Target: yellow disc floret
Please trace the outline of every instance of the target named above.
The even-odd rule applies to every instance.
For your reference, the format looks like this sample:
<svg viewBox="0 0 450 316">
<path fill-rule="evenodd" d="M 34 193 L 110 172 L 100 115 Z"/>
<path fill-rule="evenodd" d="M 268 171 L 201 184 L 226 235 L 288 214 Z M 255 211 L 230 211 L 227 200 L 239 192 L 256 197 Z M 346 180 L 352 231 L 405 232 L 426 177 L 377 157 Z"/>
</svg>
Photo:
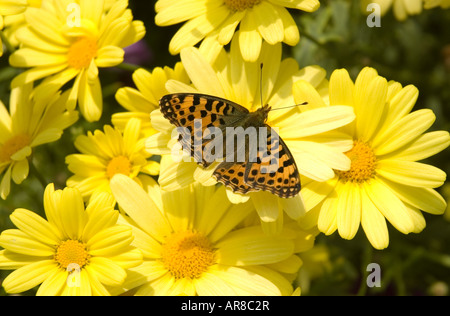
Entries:
<svg viewBox="0 0 450 316">
<path fill-rule="evenodd" d="M 376 163 L 377 159 L 371 147 L 366 143 L 358 140 L 354 142 L 354 145 L 352 149 L 346 153 L 346 156 L 350 158 L 351 162 L 351 166 L 350 170 L 346 171 L 336 171 L 336 173 L 339 177 L 341 181 L 345 182 L 349 181 L 353 182 L 360 183 L 367 181 L 374 177 L 376 173 Z"/>
<path fill-rule="evenodd" d="M 185 231 L 183 232 L 175 233 L 168 237 L 161 253 L 162 261 L 165 266 L 176 279 L 186 278 L 190 279 L 197 278 L 213 264 L 215 259 L 215 252 L 208 238 L 201 233 L 189 231 Z"/>
</svg>

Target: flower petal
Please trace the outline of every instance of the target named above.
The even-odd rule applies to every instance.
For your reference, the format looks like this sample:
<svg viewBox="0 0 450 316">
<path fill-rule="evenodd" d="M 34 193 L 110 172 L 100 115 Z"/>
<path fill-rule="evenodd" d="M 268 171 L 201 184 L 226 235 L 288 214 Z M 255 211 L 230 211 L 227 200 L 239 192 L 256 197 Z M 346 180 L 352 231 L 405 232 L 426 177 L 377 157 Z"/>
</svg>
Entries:
<svg viewBox="0 0 450 316">
<path fill-rule="evenodd" d="M 117 173 L 111 180 L 110 185 L 114 196 L 119 204 L 132 219 L 145 231 L 159 241 L 164 241 L 162 240 L 172 232 L 170 226 L 153 201 L 137 183 L 128 177 Z"/>
<path fill-rule="evenodd" d="M 389 159 L 387 160 L 381 160 L 377 162 L 377 173 L 382 176 L 392 181 L 409 186 L 420 187 L 435 188 L 441 186 L 446 179 L 446 173 L 440 169 L 427 164 L 394 159 Z"/>
<path fill-rule="evenodd" d="M 430 188 L 417 187 L 413 187 L 406 185 L 401 184 L 384 179 L 380 177 L 380 181 L 386 184 L 385 185 L 390 187 L 397 196 L 403 201 L 414 207 L 415 207 L 425 212 L 436 215 L 442 215 L 445 211 L 447 204 L 444 198 L 436 191 Z"/>
<path fill-rule="evenodd" d="M 415 231 L 414 223 L 409 214 L 404 204 L 400 200 L 399 198 L 394 195 L 390 188 L 377 179 L 373 179 L 369 184 L 365 184 L 364 188 L 371 201 L 378 209 L 396 229 L 405 234 Z"/>
<path fill-rule="evenodd" d="M 337 223 L 339 235 L 343 238 L 348 240 L 353 239 L 357 232 L 360 224 L 361 218 L 361 197 L 360 188 L 359 184 L 355 184 L 351 182 L 347 182 L 337 187 L 338 195 L 339 196 L 337 208 Z"/>
<path fill-rule="evenodd" d="M 220 264 L 239 266 L 266 264 L 278 262 L 289 258 L 293 253 L 294 245 L 292 241 L 282 235 L 276 236 L 272 236 L 266 235 L 260 227 L 256 226 L 242 229 L 228 233 L 225 237 L 215 244 L 217 256 L 217 262 Z"/>
<path fill-rule="evenodd" d="M 361 225 L 368 239 L 373 247 L 380 250 L 388 247 L 389 241 L 389 237 L 388 230 L 385 218 L 383 215 L 370 199 L 366 192 L 367 191 L 361 191 Z"/>
<path fill-rule="evenodd" d="M 40 284 L 51 275 L 53 274 L 55 270 L 59 268 L 54 260 L 44 260 L 35 262 L 20 268 L 14 271 L 6 277 L 2 284 L 5 289 L 7 293 L 21 293 L 26 291 Z"/>
<path fill-rule="evenodd" d="M 376 155 L 382 155 L 387 154 L 402 147 L 403 146 L 414 140 L 429 128 L 435 122 L 436 117 L 431 109 L 422 109 L 411 113 L 386 128 L 383 133 L 377 135 L 374 139 L 372 145 L 375 151 Z"/>
<path fill-rule="evenodd" d="M 11 214 L 10 218 L 14 225 L 20 229 L 23 232 L 45 244 L 53 246 L 61 241 L 61 236 L 55 227 L 39 216 L 34 212 L 24 209 L 17 209 Z"/>
</svg>

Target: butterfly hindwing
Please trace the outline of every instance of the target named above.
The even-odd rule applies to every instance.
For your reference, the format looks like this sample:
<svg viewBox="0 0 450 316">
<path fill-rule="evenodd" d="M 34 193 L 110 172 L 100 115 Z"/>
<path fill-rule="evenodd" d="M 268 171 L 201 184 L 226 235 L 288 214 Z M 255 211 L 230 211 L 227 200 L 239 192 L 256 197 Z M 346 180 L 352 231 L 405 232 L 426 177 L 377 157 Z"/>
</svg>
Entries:
<svg viewBox="0 0 450 316">
<path fill-rule="evenodd" d="M 213 174 L 217 181 L 232 189 L 233 192 L 237 192 L 243 194 L 245 194 L 249 192 L 258 191 L 258 189 L 255 189 L 248 185 L 244 182 L 244 178 L 246 170 L 247 163 L 245 162 L 238 163 L 232 162 L 222 162 L 217 167 Z"/>
<path fill-rule="evenodd" d="M 267 126 L 267 146 L 266 150 L 258 150 L 257 162 L 248 162 L 247 164 L 244 182 L 252 188 L 270 192 L 280 197 L 287 198 L 292 197 L 298 194 L 301 188 L 299 173 L 294 159 L 288 148 L 284 142 L 273 129 Z"/>
</svg>

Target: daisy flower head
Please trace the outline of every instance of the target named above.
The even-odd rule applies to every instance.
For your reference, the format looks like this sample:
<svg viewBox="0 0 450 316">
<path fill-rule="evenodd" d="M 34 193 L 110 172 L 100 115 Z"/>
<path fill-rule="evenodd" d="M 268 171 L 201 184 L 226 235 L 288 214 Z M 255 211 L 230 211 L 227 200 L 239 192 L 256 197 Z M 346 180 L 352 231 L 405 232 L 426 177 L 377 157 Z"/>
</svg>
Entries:
<svg viewBox="0 0 450 316">
<path fill-rule="evenodd" d="M 266 122 L 270 127 L 278 129 L 277 133 L 289 149 L 296 162 L 300 174 L 319 181 L 325 181 L 334 177 L 333 169 L 348 170 L 351 161 L 342 152 L 351 149 L 352 141 L 341 133 L 335 133 L 331 131 L 354 120 L 353 108 L 347 106 L 327 107 L 315 89 L 305 89 L 305 91 L 314 91 L 312 95 L 302 95 L 306 99 L 295 100 L 292 93 L 294 82 L 299 81 L 307 83 L 326 94 L 322 88 L 326 85 L 325 72 L 322 68 L 314 66 L 300 69 L 294 59 L 281 60 L 281 44 L 273 45 L 263 44 L 261 58 L 255 63 L 245 62 L 239 52 L 239 40 L 233 40 L 229 54 L 223 51 L 212 64 L 197 48 L 186 48 L 181 53 L 181 59 L 194 87 L 175 81 L 169 81 L 166 86 L 171 93 L 186 92 L 195 92 L 220 97 L 234 102 L 252 111 L 262 107 L 262 104 L 269 104 L 274 111 L 270 111 Z M 204 169 L 193 162 L 177 161 L 172 154 L 172 150 L 177 143 L 177 133 L 172 133 L 175 126 L 165 119 L 160 111 L 156 110 L 152 114 L 152 126 L 160 132 L 148 138 L 146 146 L 151 153 L 163 155 L 159 182 L 165 190 L 178 189 L 196 180 L 206 185 L 213 185 L 217 183 L 212 176 L 213 168 Z M 246 201 L 251 198 L 263 222 L 275 222 L 279 217 L 279 212 L 285 210 L 291 218 L 297 218 L 303 212 L 301 196 L 285 199 L 265 191 L 255 192 L 243 195 L 227 190 L 228 197 L 235 203 Z M 302 111 L 300 106 L 292 106 L 308 100 L 311 109 Z M 262 92 L 259 88 L 262 76 Z M 260 68 L 261 62 L 264 66 L 261 73 Z"/>
<path fill-rule="evenodd" d="M 345 129 L 352 135 L 354 147 L 345 154 L 351 159 L 351 168 L 347 171 L 337 171 L 335 177 L 325 184 L 312 181 L 304 186 L 302 192 L 308 212 L 300 222 L 303 227 L 317 223 L 319 230 L 328 236 L 337 230 L 340 236 L 345 239 L 352 239 L 361 225 L 370 243 L 377 249 L 387 248 L 389 241 L 387 219 L 396 229 L 405 234 L 422 232 L 426 224 L 421 211 L 432 214 L 442 214 L 446 207 L 446 202 L 434 189 L 442 185 L 446 178 L 445 172 L 433 166 L 418 161 L 425 159 L 445 149 L 450 143 L 449 133 L 445 131 L 424 132 L 434 123 L 435 115 L 430 109 L 422 109 L 411 112 L 418 97 L 418 89 L 411 85 L 403 87 L 400 83 L 386 80 L 372 68 L 367 67 L 361 71 L 354 83 L 346 70 L 336 70 L 330 78 L 329 97 L 330 104 L 345 104 L 355 107 L 356 120 Z"/>
<path fill-rule="evenodd" d="M 21 293 L 39 285 L 37 296 L 77 295 L 81 296 L 98 295 L 109 295 L 107 287 L 121 285 L 126 276 L 126 269 L 139 265 L 142 261 L 142 253 L 131 245 L 133 238 L 131 227 L 116 224 L 119 214 L 113 207 L 114 203 L 112 197 L 106 193 L 98 195 L 85 207 L 81 194 L 75 189 L 54 190 L 54 184 L 49 184 L 44 193 L 44 207 L 47 220 L 33 212 L 25 209 L 16 209 L 9 218 L 18 229 L 4 230 L 0 236 L 0 245 L 5 249 L 0 252 L 0 268 L 14 271 L 5 278 L 2 284 L 7 293 Z"/>
<path fill-rule="evenodd" d="M 209 1 L 201 0 L 184 0 L 180 1 L 158 0 L 155 6 L 156 14 L 155 21 L 158 26 L 166 26 L 186 22 L 173 37 L 169 45 L 170 54 L 179 54 L 183 48 L 193 46 L 202 41 L 201 45 L 215 51 L 228 44 L 235 34 L 236 29 L 239 25 L 240 35 L 239 33 L 240 48 L 242 55 L 246 61 L 255 61 L 259 55 L 263 41 L 272 45 L 282 42 L 292 46 L 296 45 L 299 41 L 300 36 L 296 23 L 287 9 L 296 9 L 308 12 L 312 12 L 318 9 L 320 5 L 319 0 L 213 0 Z"/>
<path fill-rule="evenodd" d="M 152 156 L 145 150 L 144 146 L 145 138 L 142 137 L 141 128 L 141 120 L 134 118 L 129 120 L 125 127 L 123 132 L 109 125 L 105 125 L 103 131 L 97 130 L 86 135 L 81 135 L 76 139 L 74 145 L 81 153 L 68 155 L 66 161 L 69 170 L 75 174 L 67 180 L 67 186 L 78 189 L 81 193 L 84 199 L 88 199 L 92 194 L 100 192 L 110 192 L 109 183 L 113 176 L 118 173 L 123 174 L 139 182 L 139 177 L 142 173 L 156 176 L 159 172 L 159 163 L 149 159 Z"/>
<path fill-rule="evenodd" d="M 141 21 L 134 21 L 126 0 L 115 1 L 111 8 L 107 11 L 104 0 L 49 0 L 42 3 L 41 7 L 37 8 L 31 7 L 25 11 L 25 20 L 28 25 L 17 30 L 16 35 L 21 44 L 21 48 L 10 56 L 10 64 L 15 67 L 29 68 L 13 80 L 12 86 L 16 87 L 40 79 L 44 79 L 40 85 L 40 93 L 44 94 L 50 91 L 59 89 L 71 81 L 70 95 L 67 105 L 68 109 L 74 109 L 77 103 L 83 116 L 89 121 L 97 121 L 101 117 L 103 106 L 101 87 L 99 77 L 99 68 L 112 67 L 123 62 L 124 52 L 123 48 L 136 42 L 144 37 L 145 29 Z"/>
<path fill-rule="evenodd" d="M 288 229 L 278 236 L 269 236 L 263 232 L 261 226 L 237 227 L 253 210 L 252 203 L 232 204 L 227 198 L 224 187 L 212 186 L 208 187 L 196 184 L 174 191 L 162 191 L 154 180 L 149 177 L 143 188 L 124 175 L 117 174 L 111 181 L 111 187 L 115 198 L 126 216 L 121 216 L 119 223 L 127 223 L 132 226 L 135 237 L 133 244 L 143 251 L 143 261 L 141 265 L 129 270 L 128 277 L 122 287 L 116 289 L 117 293 L 134 289 L 136 295 L 154 295 L 158 296 L 173 295 L 210 295 L 214 296 L 257 295 L 291 295 L 293 291 L 291 283 L 284 274 L 298 272 L 301 262 L 294 252 L 312 247 L 315 238 L 310 234 L 301 236 Z"/>
<path fill-rule="evenodd" d="M 61 95 L 58 91 L 48 98 L 40 98 L 33 96 L 33 84 L 28 84 L 11 90 L 10 108 L 9 112 L 0 100 L 0 176 L 2 176 L 0 184 L 0 197 L 5 200 L 10 192 L 10 184 L 12 179 L 16 184 L 20 184 L 27 178 L 29 171 L 29 160 L 35 147 L 59 140 L 63 132 L 63 130 L 75 123 L 78 119 L 78 113 L 75 111 L 67 111 L 65 106 L 68 98 L 68 92 Z"/>
<path fill-rule="evenodd" d="M 142 68 L 135 71 L 132 77 L 137 89 L 130 87 L 119 88 L 116 94 L 116 99 L 121 106 L 125 108 L 128 112 L 116 113 L 112 115 L 112 121 L 113 125 L 122 131 L 130 118 L 139 118 L 141 121 L 141 131 L 145 136 L 149 136 L 157 132 L 152 127 L 150 121 L 150 113 L 159 107 L 159 99 L 168 92 L 164 84 L 169 80 L 173 79 L 188 84 L 189 79 L 181 63 L 179 61 L 173 69 L 169 67 L 156 67 L 150 72 Z"/>
<path fill-rule="evenodd" d="M 421 13 L 423 9 L 423 0 L 361 0 L 361 8 L 363 12 L 367 14 L 367 8 L 370 3 L 374 3 L 380 6 L 381 12 L 382 17 L 392 8 L 394 16 L 397 20 L 402 21 L 406 20 L 409 16 L 413 15 L 417 15 Z"/>
</svg>

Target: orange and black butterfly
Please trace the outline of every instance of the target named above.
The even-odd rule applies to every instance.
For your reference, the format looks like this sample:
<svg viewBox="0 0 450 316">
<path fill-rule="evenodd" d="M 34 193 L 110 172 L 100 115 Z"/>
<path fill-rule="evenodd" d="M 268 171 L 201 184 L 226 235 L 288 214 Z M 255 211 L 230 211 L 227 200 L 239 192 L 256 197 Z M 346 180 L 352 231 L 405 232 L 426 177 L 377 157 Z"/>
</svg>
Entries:
<svg viewBox="0 0 450 316">
<path fill-rule="evenodd" d="M 240 105 L 225 99 L 209 95 L 193 93 L 177 93 L 163 96 L 160 100 L 160 109 L 165 118 L 178 127 L 183 127 L 180 131 L 179 141 L 183 148 L 188 148 L 198 164 L 205 168 L 211 165 L 212 161 L 202 154 L 212 142 L 212 137 L 203 137 L 201 143 L 201 152 L 193 145 L 195 137 L 199 137 L 208 133 L 207 128 L 217 128 L 225 133 L 226 128 L 257 128 L 266 130 L 262 134 L 265 139 L 258 140 L 258 147 L 255 160 L 249 159 L 250 138 L 246 136 L 244 142 L 233 147 L 232 152 L 226 152 L 225 144 L 230 144 L 230 139 L 225 139 L 221 158 L 226 157 L 235 159 L 227 159 L 219 163 L 213 174 L 214 178 L 235 192 L 243 194 L 261 190 L 270 192 L 282 198 L 288 198 L 296 196 L 301 188 L 299 173 L 294 159 L 287 146 L 274 130 L 266 122 L 270 108 L 268 104 L 253 112 Z M 244 148 L 245 155 L 244 159 L 238 159 L 238 150 Z"/>
</svg>

